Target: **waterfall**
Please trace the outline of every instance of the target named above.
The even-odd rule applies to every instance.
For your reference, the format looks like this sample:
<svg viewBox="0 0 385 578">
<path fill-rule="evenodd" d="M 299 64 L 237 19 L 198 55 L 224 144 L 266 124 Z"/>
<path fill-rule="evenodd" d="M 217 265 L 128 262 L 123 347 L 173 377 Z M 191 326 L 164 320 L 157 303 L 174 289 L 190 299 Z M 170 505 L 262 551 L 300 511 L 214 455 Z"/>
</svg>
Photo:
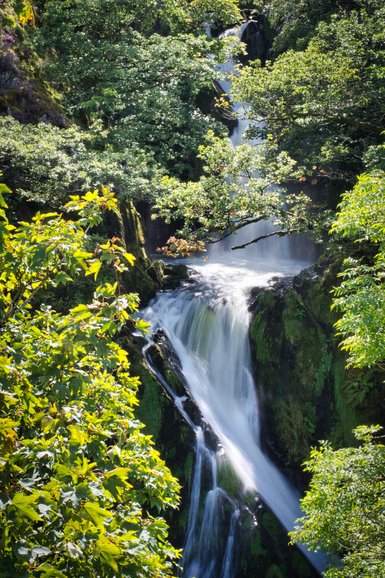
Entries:
<svg viewBox="0 0 385 578">
<path fill-rule="evenodd" d="M 191 394 L 206 420 L 220 441 L 220 450 L 215 452 L 205 445 L 201 429 L 195 426 L 197 445 L 187 534 L 184 551 L 184 578 L 234 578 L 236 570 L 233 555 L 239 511 L 237 505 L 217 486 L 216 466 L 223 451 L 246 490 L 257 492 L 287 530 L 292 530 L 294 521 L 301 515 L 297 493 L 262 451 L 260 445 L 258 403 L 252 374 L 248 330 L 250 315 L 248 308 L 248 294 L 251 288 L 266 285 L 271 278 L 283 274 L 278 267 L 263 271 L 253 271 L 241 266 L 228 266 L 220 263 L 193 266 L 195 282 L 179 290 L 162 293 L 144 310 L 143 316 L 152 323 L 152 331 L 164 329 L 177 354 Z M 211 483 L 199 518 L 202 500 L 202 480 L 204 469 L 209 472 Z M 313 566 L 322 568 L 325 560 L 307 552 Z M 231 520 L 221 521 L 224 500 L 231 511 Z M 283 270 L 286 274 L 290 264 L 292 274 L 299 271 L 301 263 L 290 261 Z M 227 544 L 223 543 L 223 531 L 227 524 Z M 222 530 L 219 537 L 218 526 Z"/>
<path fill-rule="evenodd" d="M 252 288 L 266 286 L 273 277 L 297 273 L 311 262 L 306 247 L 301 241 L 298 246 L 289 239 L 271 238 L 242 252 L 228 251 L 228 240 L 217 245 L 210 252 L 206 262 L 192 262 L 191 266 L 193 282 L 173 291 L 160 293 L 141 314 L 152 324 L 153 334 L 160 328 L 165 331 L 177 355 L 191 396 L 199 407 L 204 419 L 216 435 L 219 443 L 216 449 L 207 446 L 201 427 L 193 424 L 184 408 L 184 398 L 173 395 L 177 406 L 195 431 L 196 441 L 196 455 L 190 500 L 188 524 L 184 547 L 183 578 L 235 578 L 237 574 L 237 559 L 236 550 L 239 539 L 240 521 L 239 504 L 218 485 L 217 471 L 225 456 L 237 475 L 244 490 L 259 495 L 287 530 L 292 530 L 294 521 L 301 515 L 298 494 L 261 449 L 258 406 L 255 384 L 253 378 L 248 332 L 250 313 L 248 309 L 248 296 Z M 320 571 L 325 567 L 325 558 L 308 552 L 302 548 L 312 565 Z M 270 222 L 249 226 L 246 235 L 261 233 L 261 227 L 271 231 Z M 243 123 L 233 135 L 233 144 L 237 144 L 245 127 Z M 172 393 L 147 356 L 148 364 L 172 395 Z"/>
<path fill-rule="evenodd" d="M 279 259 L 288 260 L 294 259 L 314 262 L 318 252 L 314 244 L 308 240 L 305 243 L 302 234 L 293 236 L 275 237 L 262 240 L 258 243 L 258 249 L 252 244 L 242 250 L 242 260 L 252 268 L 259 267 L 262 261 L 268 266 L 271 261 Z M 246 139 L 245 134 L 251 123 L 247 116 L 249 105 L 241 102 L 234 102 L 231 98 L 231 88 L 232 84 L 229 75 L 235 74 L 235 63 L 232 59 L 218 66 L 224 78 L 219 83 L 223 91 L 232 103 L 232 107 L 238 122 L 230 136 L 231 143 L 235 147 L 246 142 L 257 147 L 263 139 Z M 208 256 L 228 262 L 231 258 L 229 254 L 232 246 L 241 245 L 255 238 L 272 232 L 275 228 L 270 221 L 261 221 L 246 226 L 239 230 L 237 234 L 226 238 L 220 242 L 212 245 L 208 249 Z M 235 27 L 224 32 L 222 36 L 237 36 L 240 41 L 244 33 L 249 25 L 256 22 L 251 21 L 243 23 L 240 27 Z M 252 125 L 256 128 L 261 128 L 265 122 Z M 245 176 L 241 181 L 248 181 Z"/>
</svg>

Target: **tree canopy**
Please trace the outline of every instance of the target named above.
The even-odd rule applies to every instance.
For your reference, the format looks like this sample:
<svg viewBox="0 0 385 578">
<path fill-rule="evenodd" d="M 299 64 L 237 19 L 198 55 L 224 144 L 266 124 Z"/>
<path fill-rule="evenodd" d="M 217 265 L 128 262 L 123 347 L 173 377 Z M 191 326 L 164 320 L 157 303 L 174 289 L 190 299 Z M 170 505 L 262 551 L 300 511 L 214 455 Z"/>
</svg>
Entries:
<svg viewBox="0 0 385 578">
<path fill-rule="evenodd" d="M 59 128 L 43 122 L 36 124 L 23 124 L 10 117 L 0 117 L 0 137 L 2 145 L 0 152 L 0 161 L 6 182 L 12 182 L 15 197 L 56 208 L 61 207 L 69 200 L 69 196 L 86 192 L 92 187 L 108 186 L 116 191 L 122 199 L 146 199 L 154 194 L 156 185 L 162 174 L 162 168 L 154 159 L 152 155 L 130 143 L 124 150 L 115 151 L 111 148 L 103 147 L 104 137 L 96 125 L 93 130 L 86 131 L 73 126 L 66 128 Z"/>
<path fill-rule="evenodd" d="M 265 137 L 269 135 L 269 141 L 297 161 L 305 177 L 310 181 L 316 179 L 332 179 L 352 183 L 356 174 L 362 170 L 363 155 L 370 145 L 382 142 L 381 132 L 385 120 L 383 73 L 385 62 L 383 18 L 385 9 L 382 2 L 369 1 L 360 3 L 360 9 L 332 16 L 328 22 L 321 22 L 305 50 L 299 51 L 289 50 L 262 68 L 257 61 L 239 71 L 239 76 L 234 79 L 234 98 L 250 104 L 249 118 L 257 123 L 263 119 L 265 123 L 262 128 L 254 124 L 254 131 Z M 273 147 L 272 156 L 276 154 Z"/>
<path fill-rule="evenodd" d="M 56 213 L 36 214 L 32 221 L 10 226 L 5 213 L 6 205 L 1 194 L 0 231 L 0 382 L 0 443 L 1 451 L 0 478 L 1 576 L 11 578 L 18 576 L 83 576 L 171 576 L 172 562 L 178 555 L 167 540 L 167 524 L 156 512 L 177 505 L 178 484 L 166 467 L 134 414 L 137 398 L 138 379 L 129 375 L 128 353 L 116 342 L 116 337 L 126 324 L 135 325 L 133 315 L 138 307 L 137 295 L 119 294 L 117 278 L 134 260 L 115 239 L 92 247 L 91 228 L 101 222 L 101 211 L 116 210 L 116 200 L 108 191 L 87 193 L 84 197 L 73 197 L 67 208 L 79 211 L 80 219 L 73 220 Z M 60 314 L 41 297 L 46 288 L 70 283 L 82 274 L 98 277 L 99 273 L 105 280 L 95 290 L 91 303 L 83 302 Z M 108 282 L 106 275 L 110 268 L 114 273 Z M 137 328 L 144 330 L 143 322 L 136 322 Z M 3 184 L 0 193 L 7 192 Z"/>
<path fill-rule="evenodd" d="M 310 459 L 305 463 L 305 468 L 312 476 L 309 490 L 300 503 L 306 516 L 299 520 L 303 525 L 290 534 L 293 540 L 303 542 L 315 550 L 324 549 L 334 555 L 338 554 L 342 558 L 343 566 L 338 557 L 334 557 L 335 563 L 324 574 L 326 578 L 377 576 L 383 575 L 385 571 L 384 543 L 385 489 L 385 446 L 376 437 L 379 427 L 360 426 L 354 433 L 361 446 L 334 450 L 328 442 L 323 442 L 319 448 L 311 451 Z"/>
<path fill-rule="evenodd" d="M 183 228 L 178 232 L 181 237 L 189 240 L 192 247 L 198 247 L 200 242 L 207 241 L 214 242 L 237 231 L 248 224 L 272 218 L 276 228 L 273 235 L 282 235 L 312 231 L 317 239 L 322 231 L 322 223 L 312 209 L 309 197 L 303 194 L 288 194 L 286 190 L 271 184 L 283 182 L 295 169 L 295 163 L 285 153 L 277 154 L 276 163 L 267 168 L 265 163 L 266 145 L 252 146 L 246 143 L 235 147 L 229 141 L 209 133 L 207 139 L 207 144 L 199 147 L 199 157 L 203 162 L 203 174 L 199 181 L 182 182 L 176 178 L 164 177 L 153 209 L 168 222 L 179 219 L 183 222 Z M 259 239 L 250 239 L 251 244 Z"/>
<path fill-rule="evenodd" d="M 226 140 L 210 136 L 207 143 L 199 148 L 203 164 L 203 176 L 188 183 L 166 180 L 156 200 L 156 210 L 166 218 L 184 219 L 185 224 L 180 233 L 189 239 L 212 240 L 215 232 L 221 235 L 235 230 L 251 221 L 273 216 L 282 234 L 302 231 L 307 227 L 309 232 L 319 238 L 323 212 L 325 218 L 322 226 L 325 234 L 330 223 L 329 214 L 318 209 L 309 212 L 310 201 L 304 195 L 288 193 L 288 186 L 300 190 L 301 185 L 306 188 L 308 197 L 315 197 L 319 188 L 330 189 L 328 207 L 334 208 L 338 201 L 338 194 L 352 187 L 358 174 L 364 169 L 366 153 L 381 143 L 385 117 L 383 79 L 385 63 L 383 19 L 385 15 L 383 3 L 373 0 L 356 3 L 342 3 L 329 11 L 322 22 L 318 4 L 300 3 L 293 4 L 289 19 L 302 21 L 301 11 L 311 14 L 317 25 L 303 49 L 290 49 L 264 65 L 258 60 L 239 68 L 232 77 L 233 84 L 232 97 L 234 101 L 245 102 L 244 113 L 251 122 L 246 136 L 257 138 L 249 150 L 246 143 L 232 149 Z M 270 7 L 271 18 L 278 18 L 279 6 L 273 2 Z M 280 191 L 272 190 L 272 184 L 281 185 Z"/>
<path fill-rule="evenodd" d="M 45 4 L 40 28 L 33 35 L 35 45 L 42 54 L 55 55 L 47 69 L 47 77 L 64 94 L 68 112 L 89 126 L 96 120 L 101 121 L 106 131 L 104 135 L 110 149 L 122 151 L 134 145 L 153 153 L 157 161 L 180 176 L 189 169 L 195 150 L 209 128 L 221 129 L 210 114 L 202 112 L 200 105 L 201 96 L 211 90 L 216 75 L 215 60 L 207 58 L 207 52 L 218 53 L 222 44 L 220 40 L 209 41 L 205 35 L 198 36 L 184 27 L 174 30 L 170 23 L 176 14 L 187 18 L 190 11 L 207 12 L 208 6 L 199 1 L 188 3 L 184 6 L 171 2 L 160 3 L 148 2 L 148 6 L 131 2 L 93 0 L 87 3 L 74 0 L 66 2 L 52 0 Z M 213 15 L 232 6 L 235 11 L 231 17 L 239 16 L 234 2 L 227 0 L 218 2 L 210 8 Z"/>
</svg>

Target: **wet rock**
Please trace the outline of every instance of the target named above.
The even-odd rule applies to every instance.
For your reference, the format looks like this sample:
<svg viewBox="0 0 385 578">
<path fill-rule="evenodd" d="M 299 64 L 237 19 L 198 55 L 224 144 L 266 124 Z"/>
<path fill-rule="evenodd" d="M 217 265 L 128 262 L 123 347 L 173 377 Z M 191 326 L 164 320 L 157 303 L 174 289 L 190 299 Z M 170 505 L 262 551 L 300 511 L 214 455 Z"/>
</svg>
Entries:
<svg viewBox="0 0 385 578">
<path fill-rule="evenodd" d="M 267 19 L 262 15 L 255 12 L 248 14 L 249 22 L 241 37 L 241 41 L 245 43 L 247 48 L 247 55 L 240 58 L 241 62 L 246 63 L 253 60 L 259 59 L 264 64 L 266 60 L 272 44 L 272 32 Z"/>
<path fill-rule="evenodd" d="M 179 287 L 182 282 L 188 280 L 189 276 L 188 267 L 184 264 L 178 264 L 174 265 L 165 265 L 164 268 L 163 289 L 174 289 Z"/>
<path fill-rule="evenodd" d="M 265 442 L 265 448 L 275 462 L 283 468 L 299 488 L 306 482 L 300 465 L 308 458 L 310 450 L 321 439 L 330 439 L 335 447 L 352 444 L 351 430 L 360 423 L 373 423 L 383 419 L 375 405 L 382 377 L 374 372 L 367 372 L 365 377 L 371 384 L 364 399 L 354 395 L 355 388 L 354 383 L 359 380 L 359 371 L 346 370 L 345 365 L 346 356 L 340 349 L 334 326 L 338 314 L 330 309 L 332 300 L 330 289 L 338 283 L 335 268 L 325 261 L 322 266 L 312 267 L 293 277 L 279 279 L 266 289 L 258 289 L 252 293 L 250 307 L 253 315 L 250 328 L 255 373 L 262 419 L 263 438 Z"/>
</svg>

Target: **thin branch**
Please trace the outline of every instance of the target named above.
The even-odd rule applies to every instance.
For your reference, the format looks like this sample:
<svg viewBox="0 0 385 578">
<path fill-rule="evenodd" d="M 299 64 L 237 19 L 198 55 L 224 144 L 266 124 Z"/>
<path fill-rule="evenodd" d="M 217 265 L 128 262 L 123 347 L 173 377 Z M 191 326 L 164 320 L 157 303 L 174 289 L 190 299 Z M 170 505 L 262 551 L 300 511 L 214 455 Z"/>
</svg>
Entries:
<svg viewBox="0 0 385 578">
<path fill-rule="evenodd" d="M 230 231 L 224 234 L 220 237 L 215 239 L 210 239 L 207 241 L 211 244 L 215 244 L 227 238 L 233 234 L 234 232 L 235 231 Z"/>
<path fill-rule="evenodd" d="M 270 233 L 257 237 L 250 241 L 241 245 L 231 247 L 232 250 L 242 249 L 250 245 L 258 242 L 264 239 L 269 238 L 274 236 L 278 236 L 281 237 L 290 234 L 294 233 L 282 230 L 277 230 L 279 231 L 274 231 Z"/>
<path fill-rule="evenodd" d="M 238 223 L 238 224 L 229 231 L 225 233 L 218 238 L 214 239 L 210 239 L 207 241 L 211 244 L 214 244 L 219 242 L 227 238 L 235 233 L 240 229 L 249 225 L 249 224 L 261 222 L 259 221 L 264 220 L 267 218 L 265 214 L 264 216 L 257 217 L 253 219 L 241 220 Z"/>
</svg>

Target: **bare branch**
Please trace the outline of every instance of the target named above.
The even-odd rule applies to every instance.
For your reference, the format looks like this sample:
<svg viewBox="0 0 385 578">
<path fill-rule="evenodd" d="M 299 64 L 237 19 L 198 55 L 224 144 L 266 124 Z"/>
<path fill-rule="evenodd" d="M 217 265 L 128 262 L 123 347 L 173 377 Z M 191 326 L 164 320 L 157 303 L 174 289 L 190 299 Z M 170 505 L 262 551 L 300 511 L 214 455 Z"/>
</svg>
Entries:
<svg viewBox="0 0 385 578">
<path fill-rule="evenodd" d="M 283 230 L 278 230 L 255 238 L 250 241 L 241 245 L 231 247 L 232 250 L 242 249 L 250 245 L 258 242 L 264 239 L 269 238 L 274 236 L 278 236 L 281 237 L 290 234 L 294 233 Z"/>
<path fill-rule="evenodd" d="M 229 231 L 225 233 L 218 238 L 214 239 L 209 239 L 207 242 L 211 244 L 214 244 L 219 242 L 227 238 L 233 234 L 240 229 L 248 225 L 253 223 L 257 223 L 267 218 L 265 214 L 264 216 L 257 217 L 253 219 L 250 219 L 240 220 L 236 226 L 234 227 Z"/>
</svg>

